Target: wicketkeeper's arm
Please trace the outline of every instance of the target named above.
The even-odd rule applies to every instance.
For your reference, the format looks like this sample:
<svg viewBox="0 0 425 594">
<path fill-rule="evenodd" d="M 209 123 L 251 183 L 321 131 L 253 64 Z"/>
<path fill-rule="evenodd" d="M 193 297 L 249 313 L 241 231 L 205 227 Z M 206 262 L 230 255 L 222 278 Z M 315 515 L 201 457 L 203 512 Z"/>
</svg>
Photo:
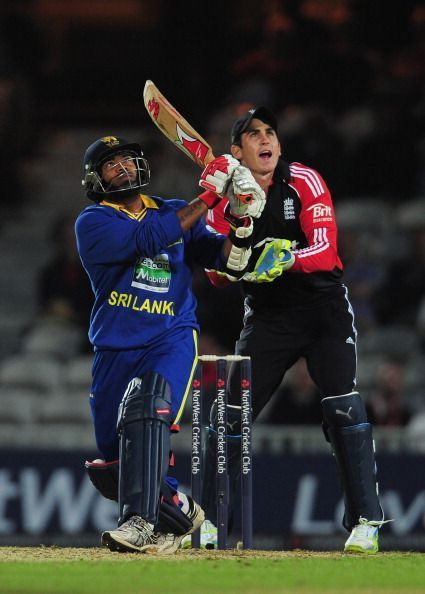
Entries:
<svg viewBox="0 0 425 594">
<path fill-rule="evenodd" d="M 230 224 L 230 228 L 227 239 L 231 241 L 232 246 L 227 259 L 226 268 L 226 273 L 233 277 L 231 280 L 240 279 L 246 271 L 250 257 L 252 252 L 251 247 L 252 242 L 253 222 L 251 216 L 246 216 L 238 217 L 231 213 L 229 205 L 227 205 L 224 216 Z"/>
<path fill-rule="evenodd" d="M 251 249 L 253 226 L 252 218 L 248 216 L 238 217 L 231 213 L 229 205 L 227 205 L 224 211 L 225 220 L 229 225 L 228 235 L 223 245 L 223 255 L 225 262 L 225 266 L 220 270 L 206 270 L 207 275 L 211 283 L 217 287 L 227 286 L 229 282 L 234 282 L 240 280 L 246 272 L 252 251 Z"/>
</svg>

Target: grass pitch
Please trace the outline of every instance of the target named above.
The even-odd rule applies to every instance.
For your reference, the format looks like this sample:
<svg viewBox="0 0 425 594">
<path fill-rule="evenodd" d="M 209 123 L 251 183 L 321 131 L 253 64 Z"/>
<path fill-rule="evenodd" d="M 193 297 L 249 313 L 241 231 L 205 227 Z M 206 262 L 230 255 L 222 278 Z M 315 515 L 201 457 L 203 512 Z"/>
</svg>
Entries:
<svg viewBox="0 0 425 594">
<path fill-rule="evenodd" d="M 319 553 L 303 551 L 280 552 L 266 551 L 199 551 L 183 550 L 172 556 L 145 555 L 114 553 L 99 548 L 13 547 L 0 547 L 0 594 L 7 594 L 230 594 L 290 593 L 305 594 L 355 594 L 386 594 L 425 593 L 425 555 L 418 553 L 381 553 L 374 556 L 346 555 L 339 553 Z"/>
</svg>

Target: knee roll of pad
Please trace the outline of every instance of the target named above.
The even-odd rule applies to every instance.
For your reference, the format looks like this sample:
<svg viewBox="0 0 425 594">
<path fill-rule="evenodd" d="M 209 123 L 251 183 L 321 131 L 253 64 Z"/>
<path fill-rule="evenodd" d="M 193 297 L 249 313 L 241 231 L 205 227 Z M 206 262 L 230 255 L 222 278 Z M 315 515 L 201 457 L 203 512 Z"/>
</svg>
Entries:
<svg viewBox="0 0 425 594">
<path fill-rule="evenodd" d="M 358 392 L 352 392 L 348 394 L 337 396 L 325 397 L 321 402 L 324 422 L 327 427 L 346 427 L 358 425 L 363 423 L 367 423 L 367 415 L 363 401 Z"/>
<path fill-rule="evenodd" d="M 118 430 L 120 431 L 126 425 L 144 419 L 155 419 L 170 424 L 171 420 L 171 393 L 169 385 L 161 375 L 153 372 L 149 372 L 141 378 L 134 378 L 130 383 L 125 393 L 119 408 L 118 421 Z"/>
</svg>

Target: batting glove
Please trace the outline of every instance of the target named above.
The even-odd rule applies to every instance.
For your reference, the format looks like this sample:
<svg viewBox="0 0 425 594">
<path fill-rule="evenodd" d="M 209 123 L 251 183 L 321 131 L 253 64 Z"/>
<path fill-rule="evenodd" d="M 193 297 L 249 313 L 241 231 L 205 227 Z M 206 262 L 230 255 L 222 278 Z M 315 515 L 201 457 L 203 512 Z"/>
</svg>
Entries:
<svg viewBox="0 0 425 594">
<path fill-rule="evenodd" d="M 289 270 L 293 265 L 295 261 L 295 257 L 292 251 L 292 245 L 290 241 L 285 239 L 276 239 L 266 244 L 252 272 L 247 273 L 243 276 L 243 280 L 250 282 L 260 283 L 265 282 L 271 282 L 281 275 L 285 271 Z"/>
<path fill-rule="evenodd" d="M 230 184 L 227 193 L 232 212 L 238 216 L 250 216 L 254 218 L 259 218 L 264 208 L 266 200 L 265 192 L 259 185 L 254 178 L 250 170 L 240 164 L 234 171 L 232 179 L 232 184 Z"/>
<path fill-rule="evenodd" d="M 234 171 L 239 165 L 239 161 L 229 154 L 225 154 L 216 158 L 208 164 L 202 172 L 199 184 L 202 188 L 213 192 L 222 198 L 226 194 L 227 188 L 229 185 Z"/>
</svg>

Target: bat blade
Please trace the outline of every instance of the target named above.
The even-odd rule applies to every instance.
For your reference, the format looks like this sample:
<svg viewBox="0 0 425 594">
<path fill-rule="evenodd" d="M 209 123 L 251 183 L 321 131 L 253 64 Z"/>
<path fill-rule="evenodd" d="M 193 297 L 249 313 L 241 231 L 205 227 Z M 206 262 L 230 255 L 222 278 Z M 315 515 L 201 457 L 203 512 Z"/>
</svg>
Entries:
<svg viewBox="0 0 425 594">
<path fill-rule="evenodd" d="M 166 137 L 178 148 L 182 151 L 198 165 L 204 167 L 215 158 L 211 147 L 208 143 L 167 100 L 151 80 L 147 80 L 145 84 L 143 95 L 145 106 L 153 122 Z"/>
</svg>

